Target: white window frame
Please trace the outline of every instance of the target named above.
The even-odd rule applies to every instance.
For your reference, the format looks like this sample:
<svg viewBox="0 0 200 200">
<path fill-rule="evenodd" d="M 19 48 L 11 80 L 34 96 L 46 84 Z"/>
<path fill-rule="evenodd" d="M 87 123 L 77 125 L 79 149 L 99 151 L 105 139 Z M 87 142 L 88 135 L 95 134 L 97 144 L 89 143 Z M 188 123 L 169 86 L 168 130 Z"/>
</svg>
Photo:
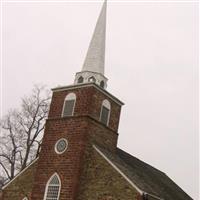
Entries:
<svg viewBox="0 0 200 200">
<path fill-rule="evenodd" d="M 68 139 L 63 138 L 59 139 L 56 143 L 54 148 L 56 153 L 58 154 L 62 154 L 68 149 L 68 145 L 69 145 L 67 140 Z M 60 153 L 57 149 L 57 145 L 60 140 L 64 140 L 66 143 L 67 144 L 65 150 L 61 152 Z"/>
<path fill-rule="evenodd" d="M 109 124 L 110 119 L 111 107 L 111 103 L 106 99 L 104 99 L 101 106 L 101 109 L 99 121 L 101 122 L 101 118 L 102 114 L 103 106 L 109 110 L 108 118 L 107 121 L 106 126 L 110 125 Z"/>
<path fill-rule="evenodd" d="M 46 200 L 48 189 L 49 184 L 54 176 L 56 175 L 58 177 L 60 185 L 59 184 L 58 198 L 57 199 L 59 200 L 60 196 L 61 186 L 61 180 L 58 174 L 56 173 L 54 173 L 49 179 L 47 183 L 46 184 L 44 196 L 44 199 L 42 200 Z"/>
<path fill-rule="evenodd" d="M 71 93 L 67 94 L 67 96 L 65 98 L 63 105 L 62 113 L 62 117 L 68 117 L 68 116 L 64 116 L 64 112 L 66 101 L 70 100 L 74 100 L 74 105 L 72 111 L 72 115 L 70 115 L 69 117 L 74 115 L 74 111 L 76 103 L 76 94 L 74 93 Z"/>
<path fill-rule="evenodd" d="M 90 82 L 90 83 L 96 83 L 97 82 L 97 79 L 94 76 L 92 76 L 88 78 L 88 82 Z M 93 80 L 92 79 L 93 79 Z M 92 80 L 92 81 L 91 81 Z"/>
</svg>

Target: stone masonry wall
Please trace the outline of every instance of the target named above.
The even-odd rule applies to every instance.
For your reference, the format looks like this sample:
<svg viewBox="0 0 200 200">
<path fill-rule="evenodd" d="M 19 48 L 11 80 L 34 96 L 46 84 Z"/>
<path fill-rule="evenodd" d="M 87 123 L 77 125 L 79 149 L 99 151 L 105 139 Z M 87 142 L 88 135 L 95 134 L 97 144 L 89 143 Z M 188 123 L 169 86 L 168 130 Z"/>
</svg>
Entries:
<svg viewBox="0 0 200 200">
<path fill-rule="evenodd" d="M 110 129 L 106 126 L 98 122 L 99 121 L 92 120 L 92 118 L 89 118 L 88 120 L 89 124 L 88 133 L 88 138 L 90 142 L 91 143 L 96 144 L 104 148 L 109 150 L 110 151 L 115 152 L 116 150 L 117 142 L 118 138 L 118 134 Z"/>
<path fill-rule="evenodd" d="M 85 160 L 80 181 L 79 191 L 76 200 L 136 200 L 141 199 L 140 195 L 111 165 L 92 147 L 88 147 L 85 156 Z"/>
<path fill-rule="evenodd" d="M 2 200 L 21 200 L 25 197 L 30 197 L 30 194 L 32 190 L 34 175 L 36 170 L 37 162 L 37 161 L 31 165 L 22 173 L 11 182 L 8 186 L 3 189 L 3 193 Z"/>
</svg>

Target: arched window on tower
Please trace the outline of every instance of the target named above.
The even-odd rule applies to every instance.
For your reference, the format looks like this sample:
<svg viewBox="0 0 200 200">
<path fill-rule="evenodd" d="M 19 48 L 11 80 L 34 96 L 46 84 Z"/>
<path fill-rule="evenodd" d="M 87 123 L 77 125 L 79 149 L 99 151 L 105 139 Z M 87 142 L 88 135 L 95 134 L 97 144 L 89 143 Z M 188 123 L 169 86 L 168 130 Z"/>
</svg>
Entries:
<svg viewBox="0 0 200 200">
<path fill-rule="evenodd" d="M 63 117 L 68 116 L 73 116 L 74 112 L 75 105 L 76 99 L 76 95 L 73 93 L 71 93 L 67 95 L 64 101 L 63 109 L 62 114 Z"/>
<path fill-rule="evenodd" d="M 48 181 L 46 185 L 45 193 L 44 198 L 44 200 L 59 200 L 59 198 L 61 187 L 61 182 L 59 177 L 57 173 L 56 173 L 51 176 L 51 177 Z"/>
<path fill-rule="evenodd" d="M 84 80 L 82 76 L 81 75 L 78 79 L 78 83 L 83 83 L 83 79 Z"/>
<path fill-rule="evenodd" d="M 110 103 L 106 98 L 103 102 L 101 107 L 100 120 L 103 124 L 108 125 L 109 123 L 109 122 L 111 107 Z"/>
<path fill-rule="evenodd" d="M 94 82 L 95 84 L 96 80 L 93 76 L 88 79 L 90 83 L 91 82 Z"/>
</svg>

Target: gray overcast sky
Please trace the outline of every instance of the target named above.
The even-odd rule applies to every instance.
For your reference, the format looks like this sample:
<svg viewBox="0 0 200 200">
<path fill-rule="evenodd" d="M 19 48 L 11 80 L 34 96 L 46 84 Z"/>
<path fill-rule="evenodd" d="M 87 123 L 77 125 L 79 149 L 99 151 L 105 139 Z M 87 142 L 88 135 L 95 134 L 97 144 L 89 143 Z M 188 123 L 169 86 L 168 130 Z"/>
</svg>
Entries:
<svg viewBox="0 0 200 200">
<path fill-rule="evenodd" d="M 198 8 L 197 3 L 169 3 L 155 3 L 113 2 L 109 0 L 108 7 L 106 62 L 106 75 L 109 79 L 107 90 L 126 103 L 122 111 L 119 132 L 119 146 L 133 155 L 163 171 L 195 199 L 198 199 L 198 87 Z M 3 83 L 2 87 L 3 115 L 7 112 L 9 108 L 19 107 L 21 97 L 30 92 L 34 83 L 45 83 L 49 88 L 61 85 L 67 85 L 73 83 L 75 73 L 81 70 L 86 53 L 102 3 L 77 2 L 47 3 L 32 3 L 27 0 L 26 4 L 17 2 L 11 3 L 3 2 L 3 55 Z"/>
</svg>

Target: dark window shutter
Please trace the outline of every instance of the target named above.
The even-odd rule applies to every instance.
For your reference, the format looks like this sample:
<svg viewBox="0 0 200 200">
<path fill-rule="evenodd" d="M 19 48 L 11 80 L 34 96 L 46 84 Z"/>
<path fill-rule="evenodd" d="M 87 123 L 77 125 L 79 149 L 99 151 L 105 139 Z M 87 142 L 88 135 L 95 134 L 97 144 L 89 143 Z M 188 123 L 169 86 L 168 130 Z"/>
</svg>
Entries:
<svg viewBox="0 0 200 200">
<path fill-rule="evenodd" d="M 65 103 L 63 114 L 63 116 L 72 116 L 73 112 L 74 104 L 75 104 L 75 100 L 66 100 Z"/>
<path fill-rule="evenodd" d="M 101 117 L 100 121 L 104 124 L 107 125 L 108 123 L 108 119 L 110 110 L 104 106 L 102 106 Z"/>
</svg>

